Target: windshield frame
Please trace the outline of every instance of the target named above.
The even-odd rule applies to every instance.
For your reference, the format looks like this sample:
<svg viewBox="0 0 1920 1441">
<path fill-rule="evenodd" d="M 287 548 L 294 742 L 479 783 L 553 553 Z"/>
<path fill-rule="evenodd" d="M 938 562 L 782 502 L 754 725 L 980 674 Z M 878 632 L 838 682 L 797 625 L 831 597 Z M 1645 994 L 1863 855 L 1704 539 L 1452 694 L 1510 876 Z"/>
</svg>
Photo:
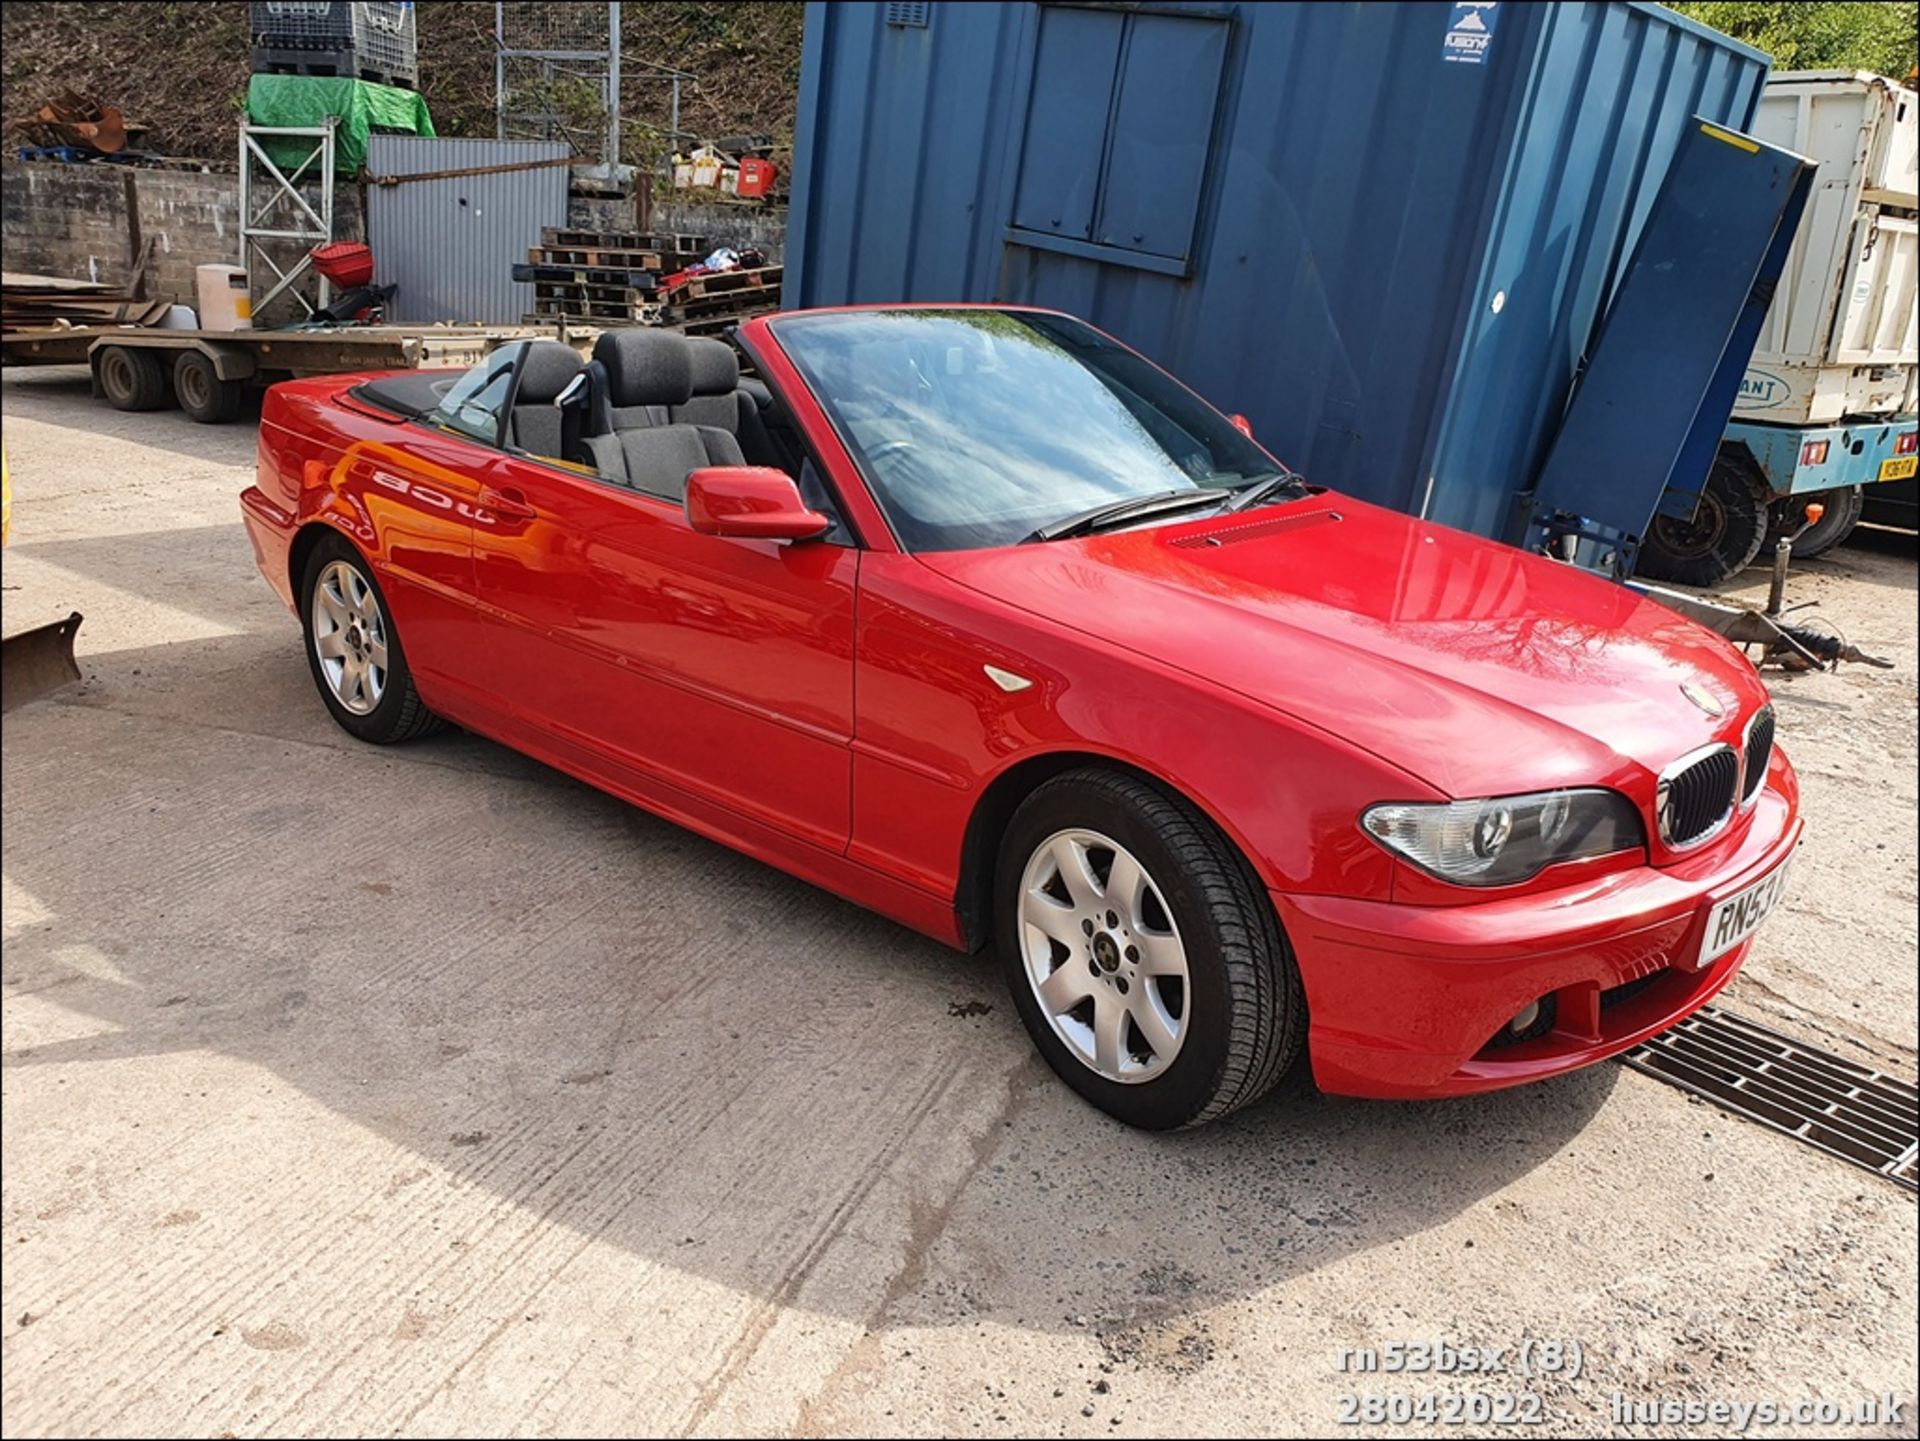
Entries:
<svg viewBox="0 0 1920 1441">
<path fill-rule="evenodd" d="M 974 312 L 1019 318 L 1035 317 L 1075 326 L 1150 370 L 1154 377 L 1180 392 L 1262 459 L 1263 468 L 1228 487 L 1233 495 L 1276 474 L 1294 478 L 1292 470 L 1218 406 L 1169 371 L 1130 346 L 1071 313 L 1048 307 L 957 302 L 903 302 L 788 311 L 758 318 L 738 332 L 744 349 L 758 360 L 756 341 L 769 336 L 782 370 L 791 372 L 793 384 L 807 395 L 821 421 L 831 433 L 894 547 L 906 555 L 1007 548 L 1034 538 L 1024 535 L 970 545 L 918 545 L 904 532 L 896 512 L 900 504 L 881 477 L 876 476 L 861 444 L 848 430 L 846 419 L 816 372 L 789 341 L 796 328 L 832 318 L 854 320 L 864 317 L 926 314 L 935 318 Z M 1147 515 L 1115 529 L 1155 526 L 1200 518 L 1183 509 L 1171 515 Z M 1083 367 L 1104 384 L 1107 379 L 1091 366 Z M 1196 491 L 1205 487 L 1203 481 L 1195 480 Z"/>
</svg>

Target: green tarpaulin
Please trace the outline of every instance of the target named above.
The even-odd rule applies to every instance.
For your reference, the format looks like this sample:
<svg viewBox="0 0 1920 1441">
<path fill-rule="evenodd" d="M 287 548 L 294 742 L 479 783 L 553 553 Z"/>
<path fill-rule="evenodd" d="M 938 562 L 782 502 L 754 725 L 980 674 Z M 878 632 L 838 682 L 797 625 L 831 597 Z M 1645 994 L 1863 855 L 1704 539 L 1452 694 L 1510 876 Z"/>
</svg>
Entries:
<svg viewBox="0 0 1920 1441">
<path fill-rule="evenodd" d="M 425 100 L 416 92 L 350 78 L 262 74 L 251 77 L 247 97 L 248 122 L 261 126 L 312 127 L 323 125 L 329 116 L 336 117 L 336 174 L 343 179 L 351 177 L 364 166 L 370 132 L 435 135 Z M 263 147 L 276 164 L 289 171 L 313 153 L 313 142 L 300 137 L 262 137 Z"/>
</svg>

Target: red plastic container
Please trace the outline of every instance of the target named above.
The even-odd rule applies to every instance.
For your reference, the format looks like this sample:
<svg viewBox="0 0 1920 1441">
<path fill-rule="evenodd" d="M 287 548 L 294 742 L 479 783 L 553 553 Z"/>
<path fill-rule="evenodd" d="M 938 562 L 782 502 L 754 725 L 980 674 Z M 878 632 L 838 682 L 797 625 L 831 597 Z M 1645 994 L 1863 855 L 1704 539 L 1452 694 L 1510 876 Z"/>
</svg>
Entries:
<svg viewBox="0 0 1920 1441">
<path fill-rule="evenodd" d="M 773 186 L 777 171 L 775 164 L 771 161 L 759 158 L 749 157 L 740 159 L 735 194 L 741 198 L 756 198 L 766 195 Z"/>
<path fill-rule="evenodd" d="M 329 281 L 345 289 L 371 284 L 374 272 L 374 260 L 371 250 L 363 243 L 337 242 L 315 247 L 310 253 L 316 271 Z"/>
</svg>

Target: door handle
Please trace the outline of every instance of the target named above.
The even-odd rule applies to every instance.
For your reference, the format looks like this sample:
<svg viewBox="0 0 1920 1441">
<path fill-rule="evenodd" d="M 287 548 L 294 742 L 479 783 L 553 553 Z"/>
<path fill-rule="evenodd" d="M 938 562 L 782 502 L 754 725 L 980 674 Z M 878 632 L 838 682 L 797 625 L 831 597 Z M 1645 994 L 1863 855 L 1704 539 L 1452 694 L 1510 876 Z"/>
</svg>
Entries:
<svg viewBox="0 0 1920 1441">
<path fill-rule="evenodd" d="M 538 512 L 526 501 L 524 494 L 516 488 L 500 488 L 484 484 L 479 490 L 477 498 L 479 508 L 489 512 L 501 519 L 514 520 L 528 520 L 534 518 Z"/>
</svg>

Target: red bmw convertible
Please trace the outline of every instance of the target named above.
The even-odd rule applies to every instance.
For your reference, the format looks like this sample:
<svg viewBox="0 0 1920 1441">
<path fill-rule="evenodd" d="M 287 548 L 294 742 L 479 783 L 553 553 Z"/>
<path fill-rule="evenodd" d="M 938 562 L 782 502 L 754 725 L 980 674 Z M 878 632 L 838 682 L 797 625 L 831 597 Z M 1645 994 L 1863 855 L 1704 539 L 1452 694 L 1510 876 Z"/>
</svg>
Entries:
<svg viewBox="0 0 1920 1441">
<path fill-rule="evenodd" d="M 1021 1019 L 1055 1071 L 1098 1107 L 1145 1128 L 1203 1123 L 1261 1096 L 1301 1057 L 1325 1091 L 1377 1097 L 1434 1097 L 1509 1085 L 1592 1063 L 1676 1022 L 1726 985 L 1781 891 L 1798 834 L 1797 789 L 1759 679 L 1723 641 L 1632 591 L 1551 562 L 1313 487 L 1177 381 L 1116 341 L 1060 313 L 1014 308 L 909 307 L 785 313 L 743 325 L 739 348 L 650 330 L 608 331 L 588 362 L 557 341 L 509 344 L 470 372 L 299 380 L 270 391 L 244 514 L 262 573 L 299 618 L 319 696 L 342 727 L 370 743 L 402 742 L 451 721 L 961 948 L 997 947 Z"/>
</svg>

